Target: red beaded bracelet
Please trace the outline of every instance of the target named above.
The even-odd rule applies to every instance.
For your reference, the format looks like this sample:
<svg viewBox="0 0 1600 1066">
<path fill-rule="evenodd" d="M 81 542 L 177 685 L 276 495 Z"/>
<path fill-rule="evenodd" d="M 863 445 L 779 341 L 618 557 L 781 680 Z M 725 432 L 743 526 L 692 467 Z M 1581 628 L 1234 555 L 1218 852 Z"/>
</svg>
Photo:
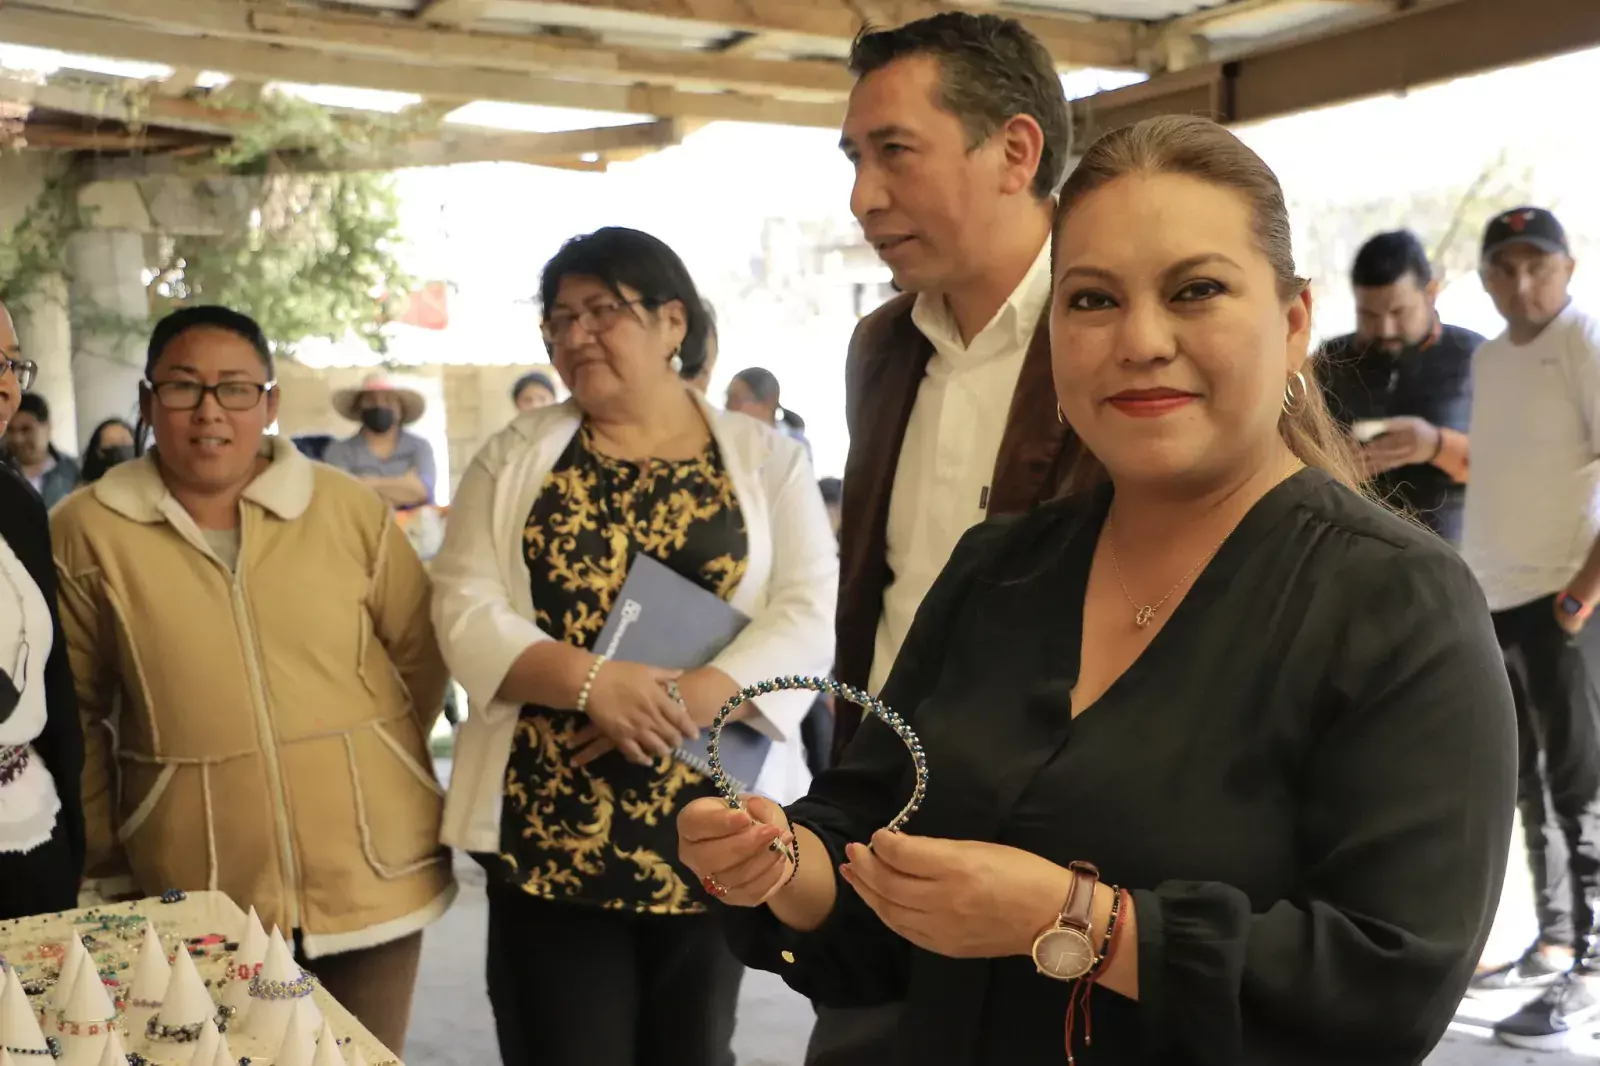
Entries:
<svg viewBox="0 0 1600 1066">
<path fill-rule="evenodd" d="M 1085 1047 L 1092 1047 L 1092 1015 L 1091 996 L 1094 984 L 1112 963 L 1119 943 L 1118 935 L 1124 910 L 1131 902 L 1121 887 L 1110 886 L 1113 893 L 1113 901 L 1099 955 L 1094 965 L 1071 989 L 1066 1017 L 1066 1046 L 1068 1066 L 1075 1066 L 1076 1061 L 1073 1049 L 1074 1032 L 1078 1006 L 1082 1004 L 1085 1027 Z"/>
</svg>

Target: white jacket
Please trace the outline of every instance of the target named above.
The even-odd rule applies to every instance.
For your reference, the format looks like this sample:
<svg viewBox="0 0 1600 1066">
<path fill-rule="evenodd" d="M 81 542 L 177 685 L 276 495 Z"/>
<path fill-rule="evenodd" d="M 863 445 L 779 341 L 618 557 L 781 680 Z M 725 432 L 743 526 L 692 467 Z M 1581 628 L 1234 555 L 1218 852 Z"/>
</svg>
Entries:
<svg viewBox="0 0 1600 1066">
<path fill-rule="evenodd" d="M 496 697 L 514 661 L 533 643 L 555 639 L 536 624 L 522 530 L 543 483 L 581 425 L 581 411 L 570 402 L 526 412 L 492 438 L 475 457 L 452 498 L 443 548 L 430 565 L 435 584 L 433 615 L 444 658 L 469 698 L 470 712 L 459 732 L 443 820 L 443 842 L 466 851 L 498 852 L 504 780 L 520 705 Z M 694 392 L 718 445 L 744 517 L 748 539 L 746 572 L 730 604 L 753 620 L 711 663 L 743 685 L 786 674 L 826 674 L 832 666 L 838 573 L 837 549 L 815 476 L 802 446 L 747 416 L 715 411 Z M 785 803 L 802 795 L 810 785 L 799 730 L 814 697 L 804 691 L 761 696 L 748 723 L 774 740 L 754 788 Z"/>
</svg>

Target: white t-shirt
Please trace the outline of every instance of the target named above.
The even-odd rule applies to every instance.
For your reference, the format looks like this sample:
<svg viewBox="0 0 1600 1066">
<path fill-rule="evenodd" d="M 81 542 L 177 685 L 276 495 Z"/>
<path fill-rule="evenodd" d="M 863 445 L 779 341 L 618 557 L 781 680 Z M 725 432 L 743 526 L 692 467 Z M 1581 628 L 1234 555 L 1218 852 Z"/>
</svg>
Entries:
<svg viewBox="0 0 1600 1066">
<path fill-rule="evenodd" d="M 1048 238 L 1021 283 L 970 345 L 965 344 L 944 300 L 920 295 L 912 311 L 913 322 L 935 347 L 916 397 L 897 464 L 886 531 L 887 559 L 891 572 L 876 637 L 868 690 L 876 695 L 886 681 L 919 606 L 964 532 L 987 518 L 987 498 L 1021 368 L 1050 295 L 1050 243 Z"/>
<path fill-rule="evenodd" d="M 45 668 L 52 646 L 53 634 L 49 609 L 38 587 L 4 539 L 0 537 L 0 667 L 21 691 L 20 703 L 10 718 L 0 725 L 0 748 L 28 745 L 41 734 L 46 723 Z M 53 777 L 35 755 L 17 779 L 0 787 L 0 852 L 25 852 L 46 842 L 52 834 L 60 804 Z"/>
<path fill-rule="evenodd" d="M 1484 589 L 1490 608 L 1499 612 L 1562 591 L 1582 565 L 1600 530 L 1600 321 L 1570 305 L 1529 344 L 1515 346 L 1504 334 L 1481 345 L 1473 359 L 1473 401 L 1470 427 L 1471 467 L 1466 497 L 1463 554 Z"/>
</svg>

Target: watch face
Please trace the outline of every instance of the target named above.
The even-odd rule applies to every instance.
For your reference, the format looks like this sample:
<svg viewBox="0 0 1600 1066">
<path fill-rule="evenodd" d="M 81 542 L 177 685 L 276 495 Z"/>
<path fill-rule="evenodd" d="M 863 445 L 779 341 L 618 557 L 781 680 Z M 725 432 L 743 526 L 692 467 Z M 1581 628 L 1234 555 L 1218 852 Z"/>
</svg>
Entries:
<svg viewBox="0 0 1600 1066">
<path fill-rule="evenodd" d="M 1033 948 L 1033 957 L 1039 971 L 1047 976 L 1060 980 L 1074 980 L 1083 976 L 1091 969 L 1096 959 L 1089 937 L 1074 929 L 1056 928 L 1044 932 L 1036 941 Z"/>
</svg>

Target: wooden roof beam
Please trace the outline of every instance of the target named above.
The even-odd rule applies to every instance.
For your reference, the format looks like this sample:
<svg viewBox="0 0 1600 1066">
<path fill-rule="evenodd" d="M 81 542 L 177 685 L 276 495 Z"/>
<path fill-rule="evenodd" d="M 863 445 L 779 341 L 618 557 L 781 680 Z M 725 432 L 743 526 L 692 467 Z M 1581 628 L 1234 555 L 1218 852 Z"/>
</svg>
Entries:
<svg viewBox="0 0 1600 1066">
<path fill-rule="evenodd" d="M 538 77 L 502 71 L 416 65 L 356 57 L 337 57 L 318 50 L 191 35 L 173 35 L 135 26 L 8 5 L 0 8 L 0 41 L 179 66 L 200 64 L 250 80 L 339 85 L 411 93 L 442 100 L 488 100 L 625 113 L 836 128 L 842 117 L 843 103 L 810 103 L 727 93 L 695 93 L 648 85 L 624 85 Z"/>
<path fill-rule="evenodd" d="M 1252 122 L 1425 86 L 1600 45 L 1600 5 L 1591 0 L 1523 0 L 1512 6 L 1501 0 L 1434 0 L 1375 20 L 1308 39 L 1290 41 L 1222 63 L 1209 63 L 1183 72 L 1157 76 L 1141 84 L 1094 95 L 1074 103 L 1073 110 L 1079 129 L 1078 143 L 1085 145 L 1104 132 L 1159 114 L 1202 114 L 1230 124 Z"/>
<path fill-rule="evenodd" d="M 119 87 L 134 88 L 140 83 L 74 82 L 67 78 L 40 84 L 0 75 L 0 99 L 28 106 L 133 124 L 151 125 L 225 136 L 255 118 L 252 114 L 234 109 L 217 107 L 191 100 L 157 96 L 149 101 L 149 107 L 130 107 L 127 94 L 117 91 Z"/>
<path fill-rule="evenodd" d="M 670 18 L 757 34 L 767 33 L 850 40 L 862 27 L 864 17 L 876 25 L 894 26 L 942 12 L 966 9 L 969 4 L 930 0 L 708 0 L 561 0 L 559 6 L 580 10 L 593 9 Z M 1041 39 L 1060 66 L 1127 67 L 1134 64 L 1139 24 L 1124 20 L 1086 20 L 1017 13 L 1001 9 L 997 12 L 1015 18 Z"/>
<path fill-rule="evenodd" d="M 689 84 L 766 93 L 790 91 L 845 96 L 853 82 L 841 64 L 811 60 L 762 60 L 708 53 L 674 52 L 629 48 L 596 48 L 553 37 L 543 38 L 502 34 L 473 34 L 427 29 L 371 17 L 332 17 L 255 10 L 249 17 L 252 29 L 273 38 L 322 49 L 404 59 L 408 61 L 537 72 L 576 71 L 667 85 Z"/>
<path fill-rule="evenodd" d="M 841 64 L 823 61 L 768 60 L 679 51 L 595 46 L 572 38 L 546 34 L 469 33 L 422 26 L 394 17 L 314 13 L 307 10 L 255 6 L 231 0 L 186 0 L 179 4 L 156 0 L 22 0 L 27 8 L 120 21 L 168 33 L 204 34 L 233 40 L 292 45 L 321 51 L 435 66 L 463 66 L 532 73 L 580 73 L 616 80 L 770 93 L 796 92 L 843 97 L 852 83 Z"/>
</svg>

